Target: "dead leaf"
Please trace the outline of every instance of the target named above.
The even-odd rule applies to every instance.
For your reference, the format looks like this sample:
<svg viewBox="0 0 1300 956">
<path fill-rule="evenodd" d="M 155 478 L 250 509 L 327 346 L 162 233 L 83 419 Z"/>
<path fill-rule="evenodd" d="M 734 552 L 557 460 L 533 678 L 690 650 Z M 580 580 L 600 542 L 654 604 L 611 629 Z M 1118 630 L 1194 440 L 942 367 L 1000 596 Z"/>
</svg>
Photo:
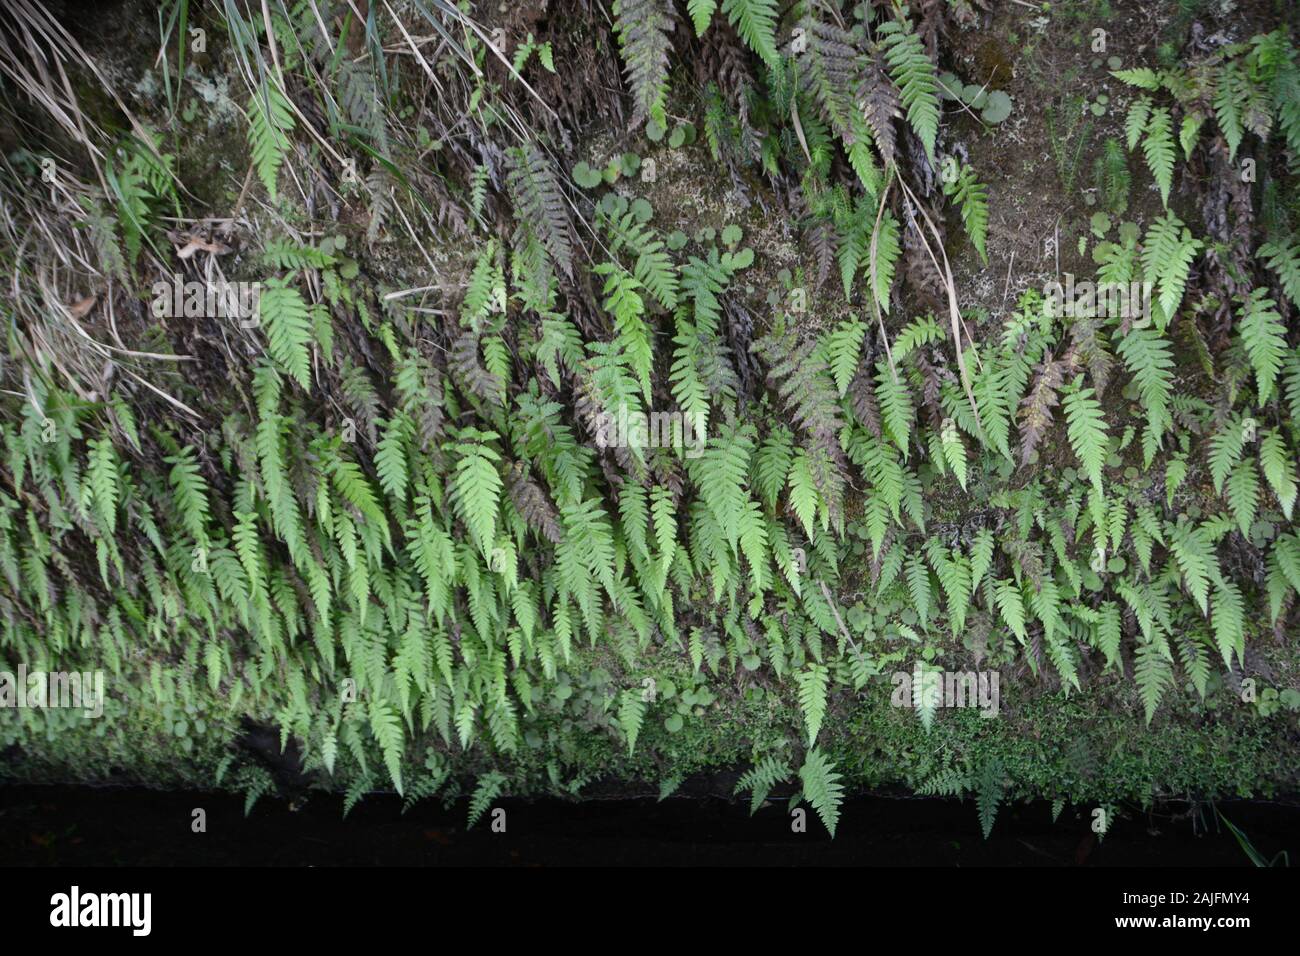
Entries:
<svg viewBox="0 0 1300 956">
<path fill-rule="evenodd" d="M 177 250 L 177 254 L 180 259 L 187 259 L 200 251 L 212 253 L 216 255 L 224 255 L 231 252 L 230 248 L 220 243 L 207 241 L 200 238 L 191 236 L 186 244 Z"/>
</svg>

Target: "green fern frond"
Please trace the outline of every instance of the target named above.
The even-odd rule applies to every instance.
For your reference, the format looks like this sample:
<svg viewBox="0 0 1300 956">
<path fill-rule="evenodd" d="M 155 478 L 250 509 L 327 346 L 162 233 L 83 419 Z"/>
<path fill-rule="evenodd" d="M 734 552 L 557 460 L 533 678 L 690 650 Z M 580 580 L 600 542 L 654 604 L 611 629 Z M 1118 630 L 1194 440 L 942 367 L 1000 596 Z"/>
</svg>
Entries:
<svg viewBox="0 0 1300 956">
<path fill-rule="evenodd" d="M 722 0 L 722 9 L 731 24 L 750 49 L 757 53 L 769 68 L 778 69 L 780 58 L 776 44 L 775 32 L 778 13 L 776 0 Z"/>
<path fill-rule="evenodd" d="M 1098 493 L 1102 493 L 1102 470 L 1107 454 L 1107 428 L 1100 404 L 1095 398 L 1093 389 L 1081 387 L 1082 376 L 1078 377 L 1073 388 L 1064 399 L 1068 438 L 1084 472 Z"/>
<path fill-rule="evenodd" d="M 813 746 L 825 715 L 827 706 L 828 672 L 822 664 L 812 663 L 806 669 L 795 674 L 800 708 L 805 720 L 808 734 L 808 747 Z"/>
<path fill-rule="evenodd" d="M 822 346 L 831 369 L 839 395 L 844 396 L 858 366 L 860 350 L 866 329 L 865 325 L 854 317 L 841 323 L 826 336 Z"/>
<path fill-rule="evenodd" d="M 1300 240 L 1293 236 L 1289 236 L 1283 240 L 1266 242 L 1259 247 L 1258 254 L 1264 258 L 1270 268 L 1276 273 L 1283 290 L 1293 306 L 1300 309 Z"/>
<path fill-rule="evenodd" d="M 249 130 L 248 135 L 253 164 L 272 201 L 277 201 L 277 177 L 290 149 L 288 134 L 294 130 L 296 124 L 291 106 L 277 83 L 269 81 L 263 83 L 250 99 L 248 107 Z"/>
<path fill-rule="evenodd" d="M 501 772 L 493 770 L 480 777 L 477 782 L 469 804 L 467 824 L 467 829 L 471 829 L 504 790 L 507 779 Z"/>
<path fill-rule="evenodd" d="M 697 36 L 702 37 L 708 28 L 717 7 L 717 0 L 687 0 L 687 7 Z"/>
<path fill-rule="evenodd" d="M 1004 792 L 1005 769 L 1000 759 L 994 757 L 985 762 L 976 781 L 976 797 L 978 813 L 984 838 L 989 839 Z"/>
<path fill-rule="evenodd" d="M 804 796 L 813 807 L 833 839 L 835 835 L 843 796 L 842 776 L 834 770 L 834 764 L 819 750 L 811 748 L 806 755 L 804 763 L 799 772 Z"/>
<path fill-rule="evenodd" d="M 914 32 L 910 20 L 886 22 L 878 29 L 881 45 L 893 79 L 899 91 L 902 105 L 906 111 L 908 121 L 920 139 L 929 157 L 933 162 L 940 115 L 937 96 L 938 84 L 934 65 L 925 50 L 919 35 Z"/>
<path fill-rule="evenodd" d="M 1262 404 L 1267 404 L 1274 392 L 1276 382 L 1287 352 L 1286 329 L 1272 299 L 1267 296 L 1266 290 L 1254 289 L 1245 299 L 1238 313 L 1237 329 L 1256 376 L 1258 400 Z"/>
<path fill-rule="evenodd" d="M 1296 455 L 1290 451 L 1278 431 L 1271 429 L 1264 433 L 1261 440 L 1259 456 L 1261 465 L 1268 484 L 1275 494 L 1286 518 L 1291 521 L 1299 487 L 1297 480 Z"/>
<path fill-rule="evenodd" d="M 988 216 L 988 203 L 987 188 L 977 181 L 971 168 L 963 164 L 957 177 L 950 182 L 944 179 L 944 191 L 947 196 L 954 198 L 959 206 L 966 231 L 986 267 L 988 263 L 985 245 L 987 236 Z"/>
<path fill-rule="evenodd" d="M 787 761 L 774 755 L 769 755 L 757 763 L 738 780 L 734 792 L 738 794 L 747 789 L 751 794 L 750 811 L 751 817 L 766 800 L 775 785 L 790 778 L 792 771 Z"/>
<path fill-rule="evenodd" d="M 259 300 L 259 319 L 265 327 L 270 355 L 303 389 L 310 389 L 312 328 L 310 313 L 300 293 L 283 279 L 270 279 L 265 282 Z"/>
</svg>

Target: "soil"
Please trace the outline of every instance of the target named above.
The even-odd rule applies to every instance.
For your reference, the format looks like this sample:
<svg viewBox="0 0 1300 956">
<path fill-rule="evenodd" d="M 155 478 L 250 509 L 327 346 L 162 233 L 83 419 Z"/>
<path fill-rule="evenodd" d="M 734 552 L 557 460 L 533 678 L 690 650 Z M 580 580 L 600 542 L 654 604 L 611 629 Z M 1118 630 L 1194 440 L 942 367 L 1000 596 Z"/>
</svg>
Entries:
<svg viewBox="0 0 1300 956">
<path fill-rule="evenodd" d="M 863 798 L 845 802 L 837 837 L 832 841 L 812 818 L 806 833 L 794 833 L 783 805 L 767 806 L 750 818 L 747 805 L 713 798 L 590 800 L 581 802 L 497 800 L 493 807 L 505 810 L 505 833 L 494 833 L 487 815 L 468 831 L 464 802 L 447 809 L 426 800 L 403 815 L 397 796 L 372 794 L 343 819 L 340 797 L 316 796 L 302 806 L 266 800 L 244 818 L 241 798 L 229 794 L 23 787 L 0 790 L 0 858 L 10 865 L 60 866 L 113 865 L 174 866 L 570 865 L 785 865 L 994 866 L 1250 866 L 1249 858 L 1225 826 L 1215 827 L 1213 810 L 1199 816 L 1179 805 L 1117 821 L 1099 842 L 1085 814 L 1068 810 L 1053 824 L 1049 804 L 1040 802 L 1003 807 L 989 840 L 981 840 L 972 804 L 948 800 Z M 1297 850 L 1293 839 L 1300 830 L 1300 805 L 1237 801 L 1219 804 L 1223 815 L 1247 834 L 1259 852 L 1270 858 L 1281 849 Z M 192 832 L 195 808 L 206 810 L 206 833 Z"/>
</svg>

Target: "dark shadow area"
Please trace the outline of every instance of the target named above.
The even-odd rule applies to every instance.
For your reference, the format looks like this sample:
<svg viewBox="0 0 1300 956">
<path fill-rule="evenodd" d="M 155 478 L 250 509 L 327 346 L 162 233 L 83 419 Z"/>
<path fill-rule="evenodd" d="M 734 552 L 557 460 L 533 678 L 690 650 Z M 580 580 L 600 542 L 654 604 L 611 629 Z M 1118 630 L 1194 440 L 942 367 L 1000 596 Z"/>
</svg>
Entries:
<svg viewBox="0 0 1300 956">
<path fill-rule="evenodd" d="M 1213 809 L 1172 803 L 1149 813 L 1127 809 L 1101 842 L 1091 831 L 1092 812 L 1069 806 L 1053 824 L 1049 804 L 1041 802 L 1003 807 L 989 840 L 982 839 L 973 802 L 862 797 L 846 802 L 836 840 L 831 841 L 810 812 L 806 833 L 793 833 L 784 801 L 765 807 L 751 818 L 746 803 L 693 798 L 602 800 L 583 802 L 501 800 L 492 805 L 504 811 L 505 833 L 492 832 L 492 810 L 467 831 L 464 801 L 447 808 L 429 800 L 403 814 L 399 797 L 378 793 L 365 798 L 344 820 L 341 797 L 317 795 L 295 810 L 282 801 L 263 800 L 246 819 L 241 798 L 223 793 L 182 793 L 127 789 L 14 787 L 0 790 L 0 860 L 11 866 L 82 866 L 586 865 L 637 864 L 696 865 L 1063 866 L 1250 866 L 1250 859 L 1226 827 L 1216 826 Z M 1300 830 L 1300 805 L 1231 800 L 1217 805 L 1266 858 L 1294 847 Z M 192 832 L 195 807 L 206 811 L 206 833 Z"/>
</svg>

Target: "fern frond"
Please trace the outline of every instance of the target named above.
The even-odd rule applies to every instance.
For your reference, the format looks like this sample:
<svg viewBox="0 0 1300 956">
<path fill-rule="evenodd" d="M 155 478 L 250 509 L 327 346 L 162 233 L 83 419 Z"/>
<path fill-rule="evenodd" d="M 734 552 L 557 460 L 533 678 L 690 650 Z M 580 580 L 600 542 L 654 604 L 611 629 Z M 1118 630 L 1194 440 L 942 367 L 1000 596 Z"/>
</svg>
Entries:
<svg viewBox="0 0 1300 956">
<path fill-rule="evenodd" d="M 1163 205 L 1167 208 L 1169 195 L 1172 185 L 1175 152 L 1172 131 L 1172 123 L 1169 110 L 1163 107 L 1156 106 L 1151 109 L 1142 146 L 1146 162 L 1159 188 Z"/>
<path fill-rule="evenodd" d="M 572 239 L 568 208 L 559 184 L 546 154 L 534 143 L 508 150 L 510 168 L 507 177 L 508 190 L 515 205 L 516 232 L 515 243 L 523 246 L 530 236 L 536 235 L 553 261 L 566 276 L 572 277 Z"/>
<path fill-rule="evenodd" d="M 497 437 L 492 433 L 466 435 L 478 441 L 463 441 L 454 446 L 459 456 L 452 485 L 455 504 L 472 536 L 484 555 L 490 554 L 496 534 L 496 524 L 502 481 L 494 462 L 499 460 L 499 454 L 483 442 Z"/>
<path fill-rule="evenodd" d="M 1107 430 L 1100 403 L 1095 399 L 1093 389 L 1081 387 L 1082 376 L 1079 376 L 1072 391 L 1065 396 L 1064 403 L 1069 441 L 1083 470 L 1098 493 L 1103 493 L 1102 469 L 1106 459 L 1107 441 Z"/>
<path fill-rule="evenodd" d="M 634 107 L 632 120 L 635 124 L 649 118 L 666 127 L 665 106 L 668 90 L 668 56 L 671 45 L 669 34 L 674 26 L 673 8 L 669 0 L 618 0 L 614 8 L 615 26 L 628 83 L 632 91 Z"/>
<path fill-rule="evenodd" d="M 776 784 L 788 779 L 792 772 L 788 762 L 774 755 L 768 755 L 740 777 L 735 788 L 735 794 L 745 790 L 751 791 L 750 811 L 751 817 L 767 798 Z"/>
<path fill-rule="evenodd" d="M 697 36 L 702 37 L 710 24 L 717 5 L 717 0 L 687 0 L 687 7 Z"/>
<path fill-rule="evenodd" d="M 1264 258 L 1270 268 L 1277 274 L 1279 282 L 1287 297 L 1296 308 L 1300 308 L 1300 240 L 1293 236 L 1289 236 L 1284 240 L 1265 242 L 1258 248 L 1258 254 Z"/>
<path fill-rule="evenodd" d="M 799 772 L 804 796 L 812 806 L 830 834 L 834 838 L 843 796 L 842 776 L 834 770 L 834 765 L 820 750 L 812 749 L 806 754 L 805 761 Z"/>
<path fill-rule="evenodd" d="M 259 317 L 266 330 L 269 351 L 273 359 L 304 389 L 310 389 L 312 326 L 309 311 L 299 292 L 281 279 L 270 279 L 265 282 L 259 301 Z"/>
<path fill-rule="evenodd" d="M 976 782 L 976 802 L 983 836 L 987 840 L 991 833 L 1004 792 L 1004 783 L 1005 771 L 1002 763 L 997 757 L 989 759 L 983 766 Z"/>
<path fill-rule="evenodd" d="M 643 724 L 647 706 L 642 689 L 625 689 L 621 694 L 618 718 L 619 724 L 627 739 L 629 756 L 634 752 L 636 742 Z"/>
<path fill-rule="evenodd" d="M 1160 314 L 1157 318 L 1157 328 L 1162 330 L 1173 317 L 1182 300 L 1191 265 L 1196 255 L 1203 246 L 1173 213 L 1167 213 L 1155 221 L 1148 231 L 1143 242 L 1142 264 L 1145 279 L 1158 287 Z"/>
<path fill-rule="evenodd" d="M 467 829 L 471 829 L 503 791 L 506 783 L 506 778 L 501 772 L 493 770 L 483 775 L 478 780 L 470 800 L 468 814 Z"/>
<path fill-rule="evenodd" d="M 905 109 L 909 123 L 920 139 L 931 162 L 935 159 L 935 144 L 939 126 L 938 84 L 934 65 L 925 50 L 919 35 L 915 33 L 910 20 L 896 21 L 884 23 L 877 31 L 882 36 L 881 45 L 893 79 L 899 91 L 902 105 Z"/>
<path fill-rule="evenodd" d="M 729 21 L 749 48 L 757 54 L 769 68 L 777 69 L 780 61 L 775 35 L 778 12 L 776 0 L 722 0 L 722 8 Z"/>
<path fill-rule="evenodd" d="M 1238 313 L 1237 329 L 1243 346 L 1255 371 L 1259 403 L 1266 405 L 1271 398 L 1287 351 L 1286 329 L 1272 299 L 1267 296 L 1266 290 L 1254 289 L 1245 299 Z"/>
<path fill-rule="evenodd" d="M 1135 654 L 1134 676 L 1140 692 L 1145 711 L 1145 719 L 1148 727 L 1165 691 L 1174 684 L 1172 667 L 1155 642 L 1148 642 L 1139 646 Z"/>
<path fill-rule="evenodd" d="M 808 746 L 813 748 L 827 708 L 828 673 L 824 665 L 812 663 L 806 669 L 795 674 L 800 708 L 805 720 L 808 736 Z"/>
<path fill-rule="evenodd" d="M 1298 491 L 1296 464 L 1296 457 L 1289 449 L 1278 431 L 1271 429 L 1264 433 L 1261 440 L 1259 456 L 1261 465 L 1268 484 L 1275 494 L 1286 518 L 1291 521 Z"/>
<path fill-rule="evenodd" d="M 958 203 L 966 231 L 986 267 L 988 262 L 985 246 L 988 221 L 988 206 L 987 187 L 979 183 L 970 167 L 963 165 L 956 179 L 944 182 L 944 192 Z"/>
<path fill-rule="evenodd" d="M 295 129 L 295 119 L 291 107 L 277 83 L 268 81 L 262 83 L 249 101 L 248 112 L 249 125 L 248 136 L 254 168 L 265 186 L 272 201 L 277 201 L 277 174 L 286 158 L 290 147 L 288 135 Z"/>
<path fill-rule="evenodd" d="M 850 318 L 828 333 L 823 343 L 823 348 L 840 396 L 845 396 L 849 384 L 858 367 L 860 350 L 866 329 L 865 325 L 855 318 Z"/>
</svg>

